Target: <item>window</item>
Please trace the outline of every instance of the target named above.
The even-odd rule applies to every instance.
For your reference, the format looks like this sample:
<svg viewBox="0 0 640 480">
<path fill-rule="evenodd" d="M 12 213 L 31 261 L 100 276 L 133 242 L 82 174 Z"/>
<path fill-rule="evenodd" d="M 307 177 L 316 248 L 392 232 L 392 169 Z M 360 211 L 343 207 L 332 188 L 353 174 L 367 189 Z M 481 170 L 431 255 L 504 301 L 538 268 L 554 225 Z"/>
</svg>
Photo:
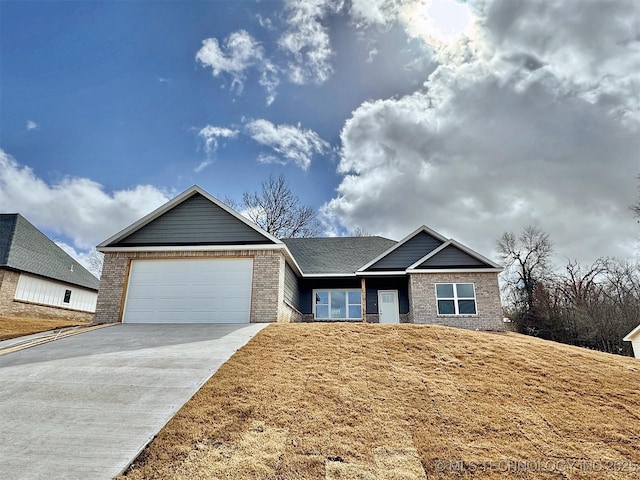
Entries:
<svg viewBox="0 0 640 480">
<path fill-rule="evenodd" d="M 436 285 L 436 294 L 438 315 L 477 315 L 475 292 L 474 283 L 442 283 Z"/>
<path fill-rule="evenodd" d="M 354 319 L 362 319 L 362 311 L 361 290 L 314 290 L 314 317 L 317 319 L 337 320 Z"/>
<path fill-rule="evenodd" d="M 65 290 L 65 292 L 63 302 L 66 303 L 70 303 L 71 291 L 72 290 Z"/>
</svg>

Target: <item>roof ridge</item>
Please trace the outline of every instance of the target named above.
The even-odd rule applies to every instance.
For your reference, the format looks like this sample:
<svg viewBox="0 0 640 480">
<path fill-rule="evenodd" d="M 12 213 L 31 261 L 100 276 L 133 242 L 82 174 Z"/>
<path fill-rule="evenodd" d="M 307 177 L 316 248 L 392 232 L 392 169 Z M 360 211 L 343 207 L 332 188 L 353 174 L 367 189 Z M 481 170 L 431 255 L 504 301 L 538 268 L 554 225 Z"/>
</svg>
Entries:
<svg viewBox="0 0 640 480">
<path fill-rule="evenodd" d="M 17 213 L 11 241 L 12 247 L 4 266 L 21 272 L 28 273 L 98 291 L 99 285 L 99 279 L 68 253 L 22 215 Z"/>
</svg>

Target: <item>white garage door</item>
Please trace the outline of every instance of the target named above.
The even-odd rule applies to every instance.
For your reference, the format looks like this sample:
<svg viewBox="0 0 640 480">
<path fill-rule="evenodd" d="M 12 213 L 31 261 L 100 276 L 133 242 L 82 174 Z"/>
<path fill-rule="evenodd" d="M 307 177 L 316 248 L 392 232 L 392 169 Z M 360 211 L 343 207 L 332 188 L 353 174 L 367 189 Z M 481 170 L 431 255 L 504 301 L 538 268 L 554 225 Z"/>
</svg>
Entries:
<svg viewBox="0 0 640 480">
<path fill-rule="evenodd" d="M 123 318 L 123 323 L 248 323 L 250 315 L 251 289 L 253 265 L 252 259 L 173 259 L 169 260 L 132 260 Z"/>
</svg>

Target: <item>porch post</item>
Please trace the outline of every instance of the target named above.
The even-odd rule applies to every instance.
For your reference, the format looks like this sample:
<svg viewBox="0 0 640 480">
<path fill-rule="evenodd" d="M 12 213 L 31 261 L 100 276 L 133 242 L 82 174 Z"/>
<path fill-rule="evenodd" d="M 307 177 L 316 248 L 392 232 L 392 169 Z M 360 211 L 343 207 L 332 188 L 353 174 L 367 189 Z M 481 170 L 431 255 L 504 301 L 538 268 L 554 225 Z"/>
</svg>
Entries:
<svg viewBox="0 0 640 480">
<path fill-rule="evenodd" d="M 361 287 L 362 309 L 362 319 L 363 323 L 367 323 L 366 314 L 366 288 L 365 277 L 361 277 Z"/>
</svg>

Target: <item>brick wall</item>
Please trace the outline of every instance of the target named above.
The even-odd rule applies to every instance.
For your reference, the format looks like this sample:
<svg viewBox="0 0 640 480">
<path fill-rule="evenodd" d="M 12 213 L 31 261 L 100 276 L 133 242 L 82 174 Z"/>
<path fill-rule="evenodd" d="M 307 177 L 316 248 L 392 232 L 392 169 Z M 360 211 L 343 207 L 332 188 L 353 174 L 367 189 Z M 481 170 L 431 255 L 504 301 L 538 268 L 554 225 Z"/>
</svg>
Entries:
<svg viewBox="0 0 640 480">
<path fill-rule="evenodd" d="M 380 322 L 379 318 L 379 314 L 366 314 L 366 322 L 369 323 L 378 323 Z M 411 314 L 405 313 L 406 314 L 400 313 L 399 316 L 399 323 L 409 323 L 411 322 L 410 315 Z"/>
<path fill-rule="evenodd" d="M 247 250 L 245 251 L 195 251 L 173 252 L 106 252 L 104 258 L 104 262 L 94 322 L 99 323 L 113 323 L 121 321 L 126 282 L 130 261 L 134 259 L 191 258 L 215 258 L 234 257 L 253 258 L 253 278 L 250 319 L 251 323 L 262 322 L 290 321 L 295 316 L 287 310 L 284 301 L 284 270 L 285 260 L 281 250 Z"/>
<path fill-rule="evenodd" d="M 288 323 L 301 322 L 302 320 L 303 314 L 293 307 L 287 302 L 285 301 L 281 306 L 278 317 L 278 321 L 284 323 Z"/>
<path fill-rule="evenodd" d="M 252 294 L 250 322 L 268 322 L 287 321 L 287 317 L 284 309 L 284 294 L 285 260 L 283 254 L 279 252 L 267 251 L 258 251 L 254 254 Z"/>
<path fill-rule="evenodd" d="M 49 306 L 30 302 L 20 301 L 14 300 L 16 290 L 20 273 L 15 271 L 0 269 L 0 314 L 15 316 L 32 316 L 38 318 L 60 318 L 79 321 L 77 322 L 90 322 L 93 318 L 93 313 L 74 310 L 66 308 Z"/>
<path fill-rule="evenodd" d="M 8 314 L 10 313 L 17 286 L 19 275 L 20 273 L 9 270 L 0 269 L 0 313 Z"/>
<path fill-rule="evenodd" d="M 475 272 L 473 273 L 410 273 L 409 290 L 409 296 L 411 304 L 411 322 L 419 324 L 434 324 L 478 330 L 504 331 L 503 316 L 497 277 L 497 272 Z M 474 283 L 475 285 L 477 315 L 459 316 L 438 316 L 437 311 L 435 283 Z"/>
</svg>

